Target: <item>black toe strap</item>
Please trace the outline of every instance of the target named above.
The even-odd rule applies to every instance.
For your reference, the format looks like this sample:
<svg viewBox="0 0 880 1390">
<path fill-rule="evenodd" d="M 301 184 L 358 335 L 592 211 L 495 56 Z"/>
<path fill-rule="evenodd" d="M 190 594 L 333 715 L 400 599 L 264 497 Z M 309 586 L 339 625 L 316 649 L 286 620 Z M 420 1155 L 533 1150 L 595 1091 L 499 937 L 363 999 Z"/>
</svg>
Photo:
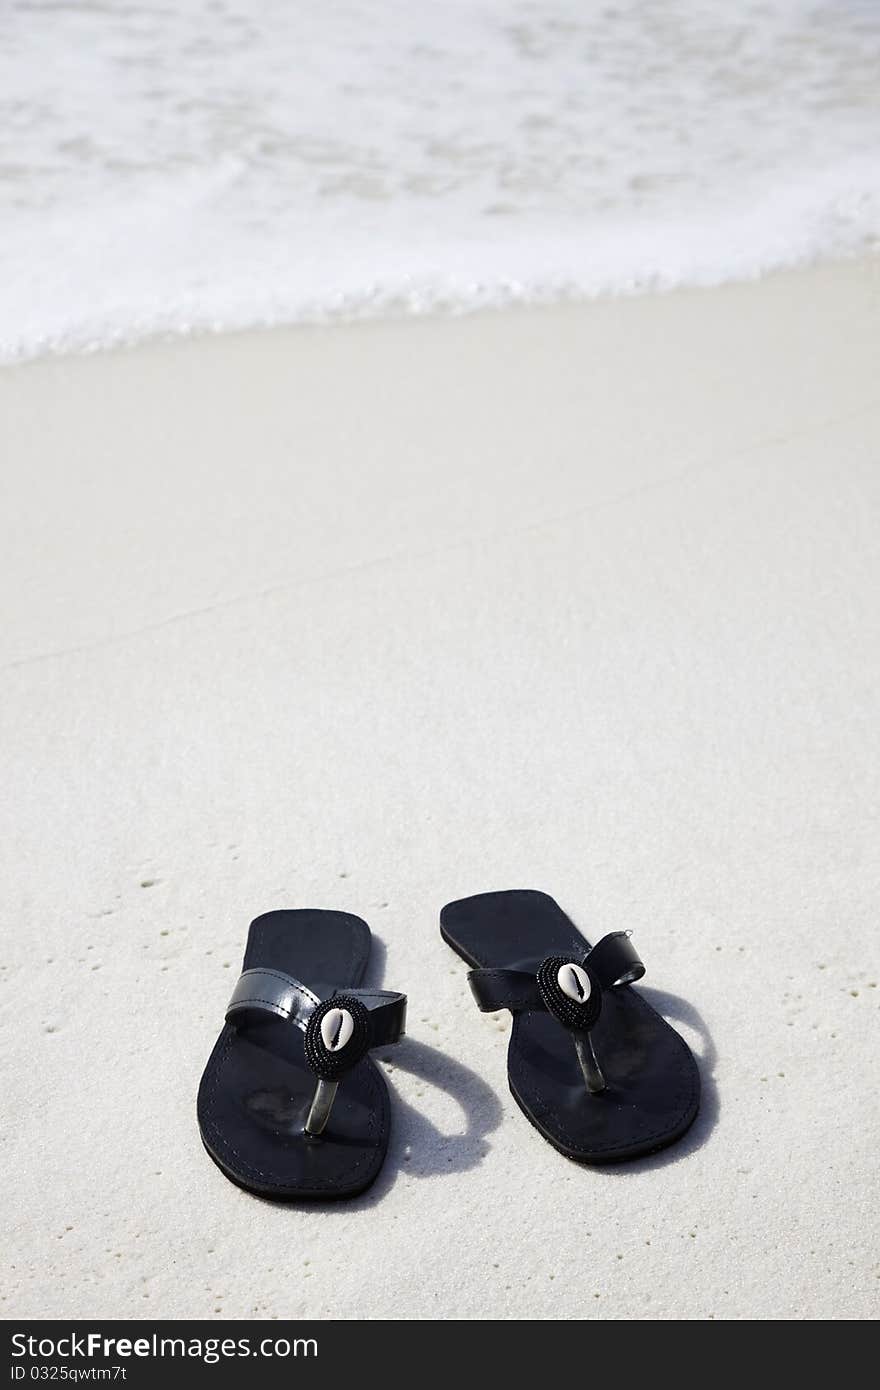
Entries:
<svg viewBox="0 0 880 1390">
<path fill-rule="evenodd" d="M 527 971 L 499 969 L 474 969 L 468 973 L 468 982 L 479 1009 L 484 1012 L 494 1012 L 506 1008 L 514 1012 L 546 1009 L 546 1005 L 539 989 L 537 975 Z M 616 988 L 640 979 L 645 973 L 645 968 L 632 945 L 630 932 L 621 931 L 607 934 L 587 954 L 584 961 L 604 989 Z"/>
<path fill-rule="evenodd" d="M 405 1033 L 407 1002 L 407 996 L 396 992 L 372 990 L 351 989 L 343 991 L 346 995 L 362 1002 L 369 1012 L 371 1048 L 396 1043 Z"/>
<path fill-rule="evenodd" d="M 236 984 L 225 1015 L 228 1023 L 240 1029 L 276 1017 L 304 1031 L 304 1057 L 317 1079 L 305 1127 L 306 1133 L 316 1138 L 325 1131 L 339 1084 L 370 1049 L 397 1042 L 405 1031 L 407 996 L 391 991 L 352 989 L 336 991 L 323 1000 L 294 977 L 282 971 L 268 968 L 245 969 Z"/>
<path fill-rule="evenodd" d="M 491 1012 L 506 1008 L 515 1013 L 548 1009 L 570 1033 L 587 1091 L 594 1096 L 606 1091 L 606 1080 L 593 1046 L 591 1031 L 599 1016 L 604 992 L 624 986 L 643 977 L 645 968 L 632 945 L 629 931 L 609 933 L 581 958 L 548 955 L 535 973 L 512 969 L 475 969 L 468 973 L 469 984 L 480 1011 Z"/>
<path fill-rule="evenodd" d="M 506 1008 L 513 1012 L 540 1009 L 545 1007 L 539 991 L 537 974 L 523 971 L 499 969 L 473 969 L 468 974 L 468 982 L 478 1007 L 483 1012 L 494 1012 Z"/>
<path fill-rule="evenodd" d="M 604 988 L 609 989 L 632 983 L 644 976 L 645 968 L 632 944 L 630 931 L 619 931 L 608 934 L 597 943 L 588 954 L 585 962 Z"/>
<path fill-rule="evenodd" d="M 233 991 L 226 1013 L 227 1022 L 236 1026 L 263 1021 L 269 1014 L 289 1021 L 304 1031 L 313 1012 L 320 1002 L 319 997 L 287 972 L 264 968 L 253 968 L 244 971 L 239 978 Z"/>
<path fill-rule="evenodd" d="M 238 979 L 226 1011 L 226 1021 L 238 1027 L 265 1020 L 267 1016 L 274 1016 L 292 1023 L 303 1031 L 307 1029 L 311 1016 L 322 1002 L 314 992 L 286 972 L 265 968 L 253 968 L 244 971 Z M 338 992 L 361 1003 L 369 1016 L 369 1046 L 374 1047 L 391 1044 L 399 1040 L 405 1030 L 407 1000 L 405 995 L 390 991 L 355 989 L 347 989 Z"/>
</svg>

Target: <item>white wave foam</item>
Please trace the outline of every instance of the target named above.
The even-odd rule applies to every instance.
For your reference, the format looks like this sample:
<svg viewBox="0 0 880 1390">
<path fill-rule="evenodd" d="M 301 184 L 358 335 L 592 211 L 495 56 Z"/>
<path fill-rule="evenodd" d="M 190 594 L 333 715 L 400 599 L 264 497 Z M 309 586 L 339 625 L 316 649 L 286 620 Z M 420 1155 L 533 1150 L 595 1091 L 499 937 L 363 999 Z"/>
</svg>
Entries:
<svg viewBox="0 0 880 1390">
<path fill-rule="evenodd" d="M 348 0 L 331 6 L 308 0 L 190 0 L 182 6 L 102 0 L 13 0 L 0 29 L 0 354 L 8 359 L 55 348 L 87 348 L 154 334 L 392 312 L 448 310 L 640 288 L 713 283 L 860 249 L 880 235 L 879 8 L 866 0 L 768 0 L 732 6 L 724 0 L 623 0 L 603 5 L 574 0 Z"/>
</svg>

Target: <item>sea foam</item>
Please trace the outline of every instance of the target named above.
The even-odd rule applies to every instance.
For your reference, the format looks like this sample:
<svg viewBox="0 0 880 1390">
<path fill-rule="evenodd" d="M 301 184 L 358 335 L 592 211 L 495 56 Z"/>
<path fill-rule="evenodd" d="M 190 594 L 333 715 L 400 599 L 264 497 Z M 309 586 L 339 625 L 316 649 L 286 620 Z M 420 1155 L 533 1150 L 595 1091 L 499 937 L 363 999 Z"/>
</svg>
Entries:
<svg viewBox="0 0 880 1390">
<path fill-rule="evenodd" d="M 10 0 L 0 27 L 0 355 L 8 360 L 55 349 L 87 349 L 155 334 L 391 313 L 444 311 L 727 280 L 863 249 L 880 237 L 880 7 L 872 0 L 743 0 L 620 0 L 606 4 L 575 0 L 187 0 L 185 4 L 105 0 Z"/>
</svg>

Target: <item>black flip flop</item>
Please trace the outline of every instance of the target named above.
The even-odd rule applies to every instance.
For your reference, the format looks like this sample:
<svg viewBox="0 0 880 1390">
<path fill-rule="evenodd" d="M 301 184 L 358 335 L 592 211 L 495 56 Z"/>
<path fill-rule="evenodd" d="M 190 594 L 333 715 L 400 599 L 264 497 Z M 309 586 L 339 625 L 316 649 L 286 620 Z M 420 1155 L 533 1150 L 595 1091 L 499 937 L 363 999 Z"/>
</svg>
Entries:
<svg viewBox="0 0 880 1390">
<path fill-rule="evenodd" d="M 349 913 L 315 910 L 279 910 L 259 916 L 250 926 L 244 968 L 231 997 L 224 1026 L 205 1069 L 198 1094 L 198 1119 L 203 1142 L 213 1160 L 233 1182 L 259 1195 L 282 1199 L 329 1199 L 354 1196 L 369 1187 L 380 1171 L 387 1149 L 390 1124 L 388 1091 L 384 1078 L 368 1054 L 369 1049 L 394 1043 L 404 1034 L 407 997 L 401 994 L 359 988 L 370 955 L 371 933 L 366 923 Z"/>
<path fill-rule="evenodd" d="M 467 977 L 479 1008 L 486 1013 L 508 1008 L 514 1016 L 507 1061 L 510 1090 L 528 1119 L 555 1148 L 575 1161 L 592 1164 L 624 1160 L 658 1150 L 676 1141 L 691 1125 L 699 1108 L 700 1078 L 693 1055 L 684 1040 L 630 985 L 645 973 L 627 932 L 613 932 L 591 947 L 554 900 L 540 891 L 518 890 L 477 895 L 448 904 L 441 912 L 441 933 L 445 941 L 473 968 Z"/>
</svg>

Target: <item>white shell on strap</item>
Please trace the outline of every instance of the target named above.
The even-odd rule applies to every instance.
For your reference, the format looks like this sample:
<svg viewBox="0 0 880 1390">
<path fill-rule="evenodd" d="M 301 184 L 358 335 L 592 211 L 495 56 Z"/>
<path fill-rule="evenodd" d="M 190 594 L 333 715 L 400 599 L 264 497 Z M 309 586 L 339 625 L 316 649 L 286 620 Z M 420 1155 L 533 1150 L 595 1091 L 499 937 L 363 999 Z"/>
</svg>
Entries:
<svg viewBox="0 0 880 1390">
<path fill-rule="evenodd" d="M 591 992 L 591 984 L 588 974 L 581 966 L 571 963 L 566 963 L 560 967 L 557 973 L 557 982 L 562 993 L 575 1002 L 583 1004 L 589 999 Z"/>
<path fill-rule="evenodd" d="M 335 1008 L 329 1010 L 322 1018 L 320 1024 L 320 1031 L 323 1044 L 327 1051 L 332 1053 L 341 1051 L 351 1039 L 354 1029 L 354 1023 L 351 1013 L 345 1008 Z"/>
</svg>

